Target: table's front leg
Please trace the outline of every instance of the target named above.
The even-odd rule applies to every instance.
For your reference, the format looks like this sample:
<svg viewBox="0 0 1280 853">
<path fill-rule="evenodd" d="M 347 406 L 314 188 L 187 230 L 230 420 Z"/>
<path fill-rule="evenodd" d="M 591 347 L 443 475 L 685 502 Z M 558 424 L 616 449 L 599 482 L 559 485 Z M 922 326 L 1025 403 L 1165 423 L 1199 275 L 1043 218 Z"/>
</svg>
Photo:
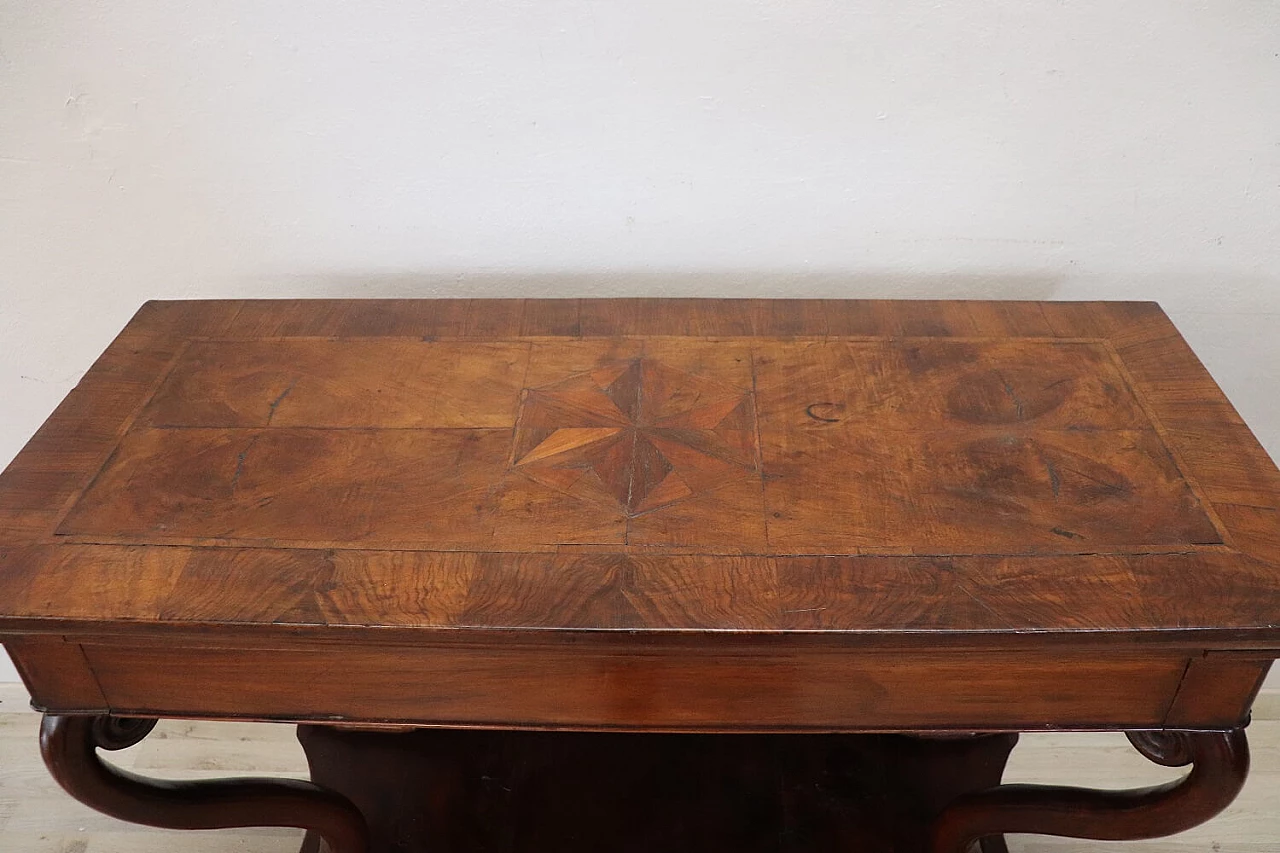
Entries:
<svg viewBox="0 0 1280 853">
<path fill-rule="evenodd" d="M 1168 767 L 1192 765 L 1191 771 L 1182 779 L 1159 786 L 1121 791 L 1104 791 L 1044 785 L 1003 785 L 981 792 L 961 796 L 942 813 L 934 824 L 930 853 L 966 853 L 976 840 L 1002 834 L 1028 833 L 1105 840 L 1134 840 L 1161 837 L 1184 831 L 1213 818 L 1234 800 L 1246 780 L 1249 764 L 1247 741 L 1243 728 L 1222 732 L 1164 731 L 1128 733 L 1130 741 L 1146 758 Z"/>
<path fill-rule="evenodd" d="M 71 796 L 98 811 L 129 822 L 170 829 L 211 829 L 259 826 L 287 826 L 310 830 L 326 840 L 330 853 L 368 853 L 367 829 L 363 816 L 345 797 L 311 783 L 295 780 L 257 778 L 186 781 L 151 780 L 115 767 L 99 759 L 96 749 L 120 750 L 140 742 L 153 728 L 156 720 L 134 720 L 101 716 L 44 716 L 40 738 L 41 752 L 52 775 Z"/>
</svg>

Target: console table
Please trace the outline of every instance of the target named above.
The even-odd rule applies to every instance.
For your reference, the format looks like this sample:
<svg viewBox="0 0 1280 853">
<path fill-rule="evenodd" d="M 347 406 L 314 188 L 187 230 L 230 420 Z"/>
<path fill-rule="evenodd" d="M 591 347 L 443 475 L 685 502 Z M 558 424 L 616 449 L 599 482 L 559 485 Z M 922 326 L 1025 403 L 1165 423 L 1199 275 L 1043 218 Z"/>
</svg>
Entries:
<svg viewBox="0 0 1280 853">
<path fill-rule="evenodd" d="M 1176 833 L 1211 817 L 1232 801 L 1247 775 L 1246 725 L 1254 696 L 1280 646 L 1280 474 L 1160 308 L 1150 303 L 642 299 L 636 300 L 352 300 L 148 302 L 0 477 L 0 633 L 44 718 L 40 745 L 51 772 L 72 796 L 122 820 L 190 829 L 276 824 L 308 829 L 304 850 L 330 853 L 883 850 L 887 853 L 997 853 L 1009 832 L 1124 840 Z M 98 754 L 137 743 L 160 717 L 297 722 L 313 778 L 162 782 L 129 775 Z M 1122 730 L 1146 758 L 1190 771 L 1159 788 L 1113 792 L 999 783 L 1019 730 Z"/>
</svg>

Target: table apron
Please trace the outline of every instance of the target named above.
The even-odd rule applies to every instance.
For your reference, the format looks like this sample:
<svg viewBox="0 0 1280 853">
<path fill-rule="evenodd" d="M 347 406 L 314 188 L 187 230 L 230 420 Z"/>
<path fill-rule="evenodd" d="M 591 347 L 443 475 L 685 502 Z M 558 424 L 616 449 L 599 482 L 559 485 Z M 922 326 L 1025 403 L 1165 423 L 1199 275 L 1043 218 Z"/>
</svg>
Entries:
<svg viewBox="0 0 1280 853">
<path fill-rule="evenodd" d="M 664 731 L 842 731 L 1225 728 L 1243 723 L 1271 660 L 1259 652 L 1150 651 L 1077 652 L 940 650 L 928 652 L 781 648 L 669 649 L 615 647 L 596 649 L 551 644 L 378 646 L 325 646 L 262 649 L 78 643 L 55 637 L 5 639 L 39 707 L 58 713 L 95 712 L 168 717 L 235 718 L 502 728 Z"/>
</svg>

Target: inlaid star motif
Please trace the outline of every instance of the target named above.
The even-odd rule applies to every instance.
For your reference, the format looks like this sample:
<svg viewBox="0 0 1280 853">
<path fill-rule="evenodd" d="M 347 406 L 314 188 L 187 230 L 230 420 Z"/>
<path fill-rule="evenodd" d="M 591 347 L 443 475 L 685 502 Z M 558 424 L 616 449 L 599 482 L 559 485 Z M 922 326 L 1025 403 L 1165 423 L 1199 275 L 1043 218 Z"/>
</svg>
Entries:
<svg viewBox="0 0 1280 853">
<path fill-rule="evenodd" d="M 630 516 L 652 511 L 713 489 L 758 468 L 754 401 L 750 392 L 665 366 L 649 358 L 608 363 L 551 385 L 524 391 L 515 430 L 511 466 L 543 485 L 585 499 L 613 499 Z"/>
</svg>

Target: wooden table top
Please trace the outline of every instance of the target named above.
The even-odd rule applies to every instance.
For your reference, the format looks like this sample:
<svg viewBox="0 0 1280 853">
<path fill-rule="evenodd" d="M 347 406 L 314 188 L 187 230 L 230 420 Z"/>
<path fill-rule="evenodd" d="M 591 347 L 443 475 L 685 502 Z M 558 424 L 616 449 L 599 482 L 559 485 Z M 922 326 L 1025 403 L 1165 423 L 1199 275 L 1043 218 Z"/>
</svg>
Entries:
<svg viewBox="0 0 1280 853">
<path fill-rule="evenodd" d="M 1280 649 L 1280 473 L 1156 304 L 680 300 L 159 301 L 146 304 L 0 478 L 0 633 L 87 632 L 145 635 L 190 626 L 352 637 L 355 628 L 407 636 L 454 629 L 854 633 L 930 643 L 950 634 L 1002 638 L 1102 632 L 1150 642 L 1199 640 Z"/>
</svg>

